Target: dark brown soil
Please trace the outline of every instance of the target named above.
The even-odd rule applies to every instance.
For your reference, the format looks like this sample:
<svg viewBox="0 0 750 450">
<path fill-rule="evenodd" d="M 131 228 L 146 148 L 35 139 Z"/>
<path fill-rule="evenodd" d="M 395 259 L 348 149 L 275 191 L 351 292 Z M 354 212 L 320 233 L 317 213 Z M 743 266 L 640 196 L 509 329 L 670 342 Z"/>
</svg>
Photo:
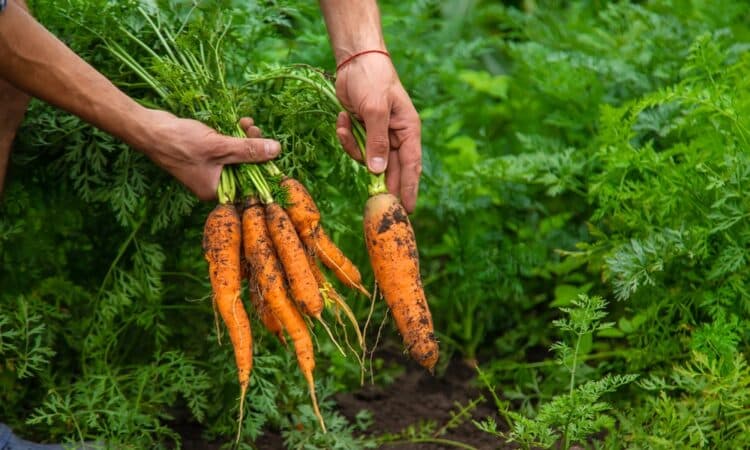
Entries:
<svg viewBox="0 0 750 450">
<path fill-rule="evenodd" d="M 404 355 L 380 355 L 388 361 L 407 368 L 392 384 L 385 386 L 368 385 L 358 391 L 340 394 L 335 397 L 341 413 L 352 421 L 360 410 L 369 410 L 373 416 L 373 423 L 366 433 L 372 436 L 380 436 L 386 433 L 399 433 L 407 427 L 426 421 L 435 421 L 437 430 L 442 427 L 451 419 L 451 410 L 457 411 L 455 403 L 459 402 L 463 406 L 484 394 L 473 383 L 477 372 L 461 361 L 453 362 L 442 376 L 433 376 L 416 364 L 409 361 Z M 480 450 L 512 449 L 517 447 L 506 444 L 494 437 L 477 429 L 470 420 L 480 420 L 490 416 L 499 421 L 490 395 L 484 393 L 485 401 L 479 403 L 473 411 L 470 419 L 465 420 L 457 427 L 448 431 L 438 438 L 458 442 Z M 445 444 L 404 442 L 382 445 L 381 450 L 454 450 L 460 447 Z M 210 449 L 218 448 L 217 444 L 210 444 L 200 439 L 200 431 L 186 433 L 182 430 L 183 437 L 183 448 L 187 450 Z M 280 450 L 284 448 L 281 436 L 269 430 L 255 444 L 259 449 Z"/>
<path fill-rule="evenodd" d="M 388 386 L 367 386 L 357 392 L 342 394 L 336 397 L 341 413 L 351 419 L 361 410 L 366 409 L 372 412 L 374 423 L 369 432 L 373 437 L 387 433 L 398 433 L 410 425 L 429 420 L 434 421 L 438 429 L 444 426 L 451 418 L 451 410 L 457 411 L 456 402 L 464 406 L 481 396 L 482 392 L 472 385 L 477 372 L 462 362 L 454 362 L 441 377 L 431 375 L 418 365 L 406 361 L 405 357 L 400 357 L 399 363 L 407 367 L 407 371 Z M 460 442 L 481 450 L 508 448 L 496 438 L 477 429 L 470 420 L 480 420 L 490 416 L 497 418 L 490 395 L 484 395 L 485 400 L 477 405 L 471 416 L 457 427 L 443 434 L 438 438 Z M 382 450 L 454 450 L 459 447 L 444 444 L 428 443 L 401 442 L 382 446 Z"/>
</svg>

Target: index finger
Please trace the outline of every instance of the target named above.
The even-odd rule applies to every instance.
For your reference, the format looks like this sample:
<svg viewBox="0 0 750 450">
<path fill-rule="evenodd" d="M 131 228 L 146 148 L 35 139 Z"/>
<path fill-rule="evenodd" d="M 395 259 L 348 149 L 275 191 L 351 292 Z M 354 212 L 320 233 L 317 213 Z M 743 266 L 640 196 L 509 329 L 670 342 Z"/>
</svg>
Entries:
<svg viewBox="0 0 750 450">
<path fill-rule="evenodd" d="M 366 153 L 367 165 L 370 171 L 376 174 L 380 174 L 386 170 L 388 154 L 390 147 L 389 134 L 390 106 L 387 102 L 383 101 L 364 105 L 362 109 L 362 116 L 367 134 L 366 139 Z"/>
<path fill-rule="evenodd" d="M 400 172 L 401 176 L 400 183 L 400 193 L 402 204 L 409 214 L 415 209 L 419 188 L 419 181 L 422 171 L 422 157 L 421 138 L 420 133 L 415 133 L 410 135 L 402 141 L 399 151 Z"/>
</svg>

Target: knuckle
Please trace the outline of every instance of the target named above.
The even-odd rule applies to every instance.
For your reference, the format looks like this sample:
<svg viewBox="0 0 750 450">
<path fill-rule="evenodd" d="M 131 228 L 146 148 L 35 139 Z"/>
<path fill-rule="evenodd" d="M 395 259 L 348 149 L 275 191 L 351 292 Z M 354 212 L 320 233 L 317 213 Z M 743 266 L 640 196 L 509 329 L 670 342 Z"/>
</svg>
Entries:
<svg viewBox="0 0 750 450">
<path fill-rule="evenodd" d="M 227 150 L 225 146 L 220 144 L 209 146 L 206 150 L 206 156 L 210 159 L 221 159 L 227 154 Z"/>
<path fill-rule="evenodd" d="M 409 172 L 416 175 L 417 177 L 421 176 L 423 169 L 421 162 L 417 162 L 419 161 L 408 164 L 405 165 L 406 172 Z"/>
<path fill-rule="evenodd" d="M 402 165 L 408 170 L 421 172 L 422 168 L 422 162 L 421 155 L 417 153 L 407 153 L 402 156 Z"/>
<path fill-rule="evenodd" d="M 407 162 L 402 162 L 402 170 L 404 174 L 408 177 L 414 176 L 417 180 L 421 175 L 423 170 L 423 166 L 420 160 L 415 160 Z"/>
<path fill-rule="evenodd" d="M 386 115 L 387 111 L 386 105 L 380 103 L 376 103 L 363 103 L 361 111 L 363 116 L 368 117 L 374 117 Z"/>
<path fill-rule="evenodd" d="M 389 140 L 387 136 L 377 135 L 369 135 L 369 142 L 370 146 L 373 150 L 380 151 L 386 151 L 390 145 Z"/>
<path fill-rule="evenodd" d="M 225 139 L 221 139 L 211 138 L 207 140 L 204 152 L 208 159 L 214 160 L 221 159 L 225 157 L 231 153 L 231 149 Z"/>
<path fill-rule="evenodd" d="M 252 160 L 256 160 L 262 152 L 258 150 L 258 145 L 253 141 L 246 141 L 244 148 L 244 153 L 246 157 Z"/>
</svg>

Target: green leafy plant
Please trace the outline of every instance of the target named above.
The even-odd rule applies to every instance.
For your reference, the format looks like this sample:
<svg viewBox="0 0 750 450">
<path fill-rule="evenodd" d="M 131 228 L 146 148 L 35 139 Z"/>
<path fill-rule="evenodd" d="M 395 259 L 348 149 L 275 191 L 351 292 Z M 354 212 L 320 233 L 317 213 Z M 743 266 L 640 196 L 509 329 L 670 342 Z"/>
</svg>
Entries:
<svg viewBox="0 0 750 450">
<path fill-rule="evenodd" d="M 613 429 L 615 420 L 609 413 L 613 407 L 611 403 L 604 401 L 602 397 L 635 380 L 638 375 L 606 375 L 599 379 L 581 382 L 580 375 L 586 368 L 582 358 L 586 352 L 583 347 L 591 347 L 591 340 L 594 334 L 611 328 L 615 324 L 601 321 L 608 315 L 605 311 L 607 303 L 600 297 L 582 295 L 571 302 L 571 307 L 559 308 L 567 317 L 555 320 L 554 325 L 563 333 L 564 339 L 553 344 L 550 349 L 555 353 L 557 366 L 569 374 L 569 385 L 567 393 L 557 395 L 539 404 L 534 417 L 527 417 L 511 409 L 510 403 L 500 399 L 486 376 L 480 375 L 487 388 L 491 391 L 501 415 L 509 423 L 510 431 L 501 431 L 494 418 L 475 423 L 480 430 L 493 434 L 510 442 L 517 442 L 526 449 L 538 446 L 550 448 L 560 441 L 561 448 L 570 449 L 572 444 L 583 443 L 600 431 Z"/>
</svg>

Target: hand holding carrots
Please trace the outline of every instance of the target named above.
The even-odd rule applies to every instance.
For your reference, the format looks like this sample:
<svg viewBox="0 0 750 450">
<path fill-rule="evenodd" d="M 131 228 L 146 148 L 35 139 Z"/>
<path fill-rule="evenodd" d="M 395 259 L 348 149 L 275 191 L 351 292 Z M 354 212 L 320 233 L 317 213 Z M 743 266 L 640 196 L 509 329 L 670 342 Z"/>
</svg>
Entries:
<svg viewBox="0 0 750 450">
<path fill-rule="evenodd" d="M 157 164 L 174 176 L 202 200 L 210 200 L 215 199 L 221 171 L 224 165 L 229 164 L 265 162 L 276 157 L 280 151 L 280 143 L 271 139 L 261 139 L 259 130 L 252 125 L 252 118 L 243 118 L 243 123 L 248 123 L 253 136 L 249 138 L 240 138 L 221 135 L 213 129 L 195 120 L 179 118 L 165 111 L 146 110 L 141 121 L 144 125 L 143 137 L 132 145 L 141 150 Z"/>
<path fill-rule="evenodd" d="M 313 373 L 315 362 L 311 336 L 302 314 L 318 320 L 333 338 L 321 315 L 325 306 L 323 292 L 336 311 L 343 310 L 354 326 L 361 346 L 363 341 L 355 318 L 341 297 L 336 294 L 317 265 L 315 255 L 335 254 L 336 268 L 348 271 L 349 286 L 367 294 L 360 282 L 359 272 L 327 236 L 320 225 L 320 214 L 306 189 L 296 180 L 285 178 L 273 163 L 263 164 L 232 164 L 222 168 L 217 193 L 219 203 L 208 216 L 204 230 L 203 248 L 208 265 L 215 309 L 224 321 L 234 350 L 241 392 L 237 439 L 239 440 L 244 398 L 249 385 L 253 351 L 249 320 L 241 298 L 242 278 L 247 278 L 251 301 L 262 324 L 285 343 L 284 331 L 289 335 L 302 373 L 307 382 L 314 410 L 324 432 L 325 425 L 317 403 Z M 248 136 L 247 141 L 262 141 L 260 131 L 249 118 L 242 118 L 237 126 Z M 286 183 L 289 200 L 282 206 L 272 194 L 268 184 L 274 180 L 282 186 Z M 271 180 L 265 180 L 261 167 L 271 174 Z M 288 189 L 290 184 L 298 189 Z"/>
<path fill-rule="evenodd" d="M 384 55 L 375 53 L 360 56 L 348 63 L 337 72 L 336 93 L 344 107 L 363 121 L 367 132 L 366 150 L 367 156 L 367 166 L 371 172 L 378 174 L 385 171 L 388 191 L 400 198 L 407 212 L 412 213 L 416 205 L 420 175 L 422 170 L 421 131 L 421 122 L 409 96 L 402 85 L 390 59 Z M 352 124 L 348 113 L 341 112 L 336 125 L 339 138 L 346 152 L 358 161 L 362 161 L 362 156 L 352 133 Z"/>
</svg>

